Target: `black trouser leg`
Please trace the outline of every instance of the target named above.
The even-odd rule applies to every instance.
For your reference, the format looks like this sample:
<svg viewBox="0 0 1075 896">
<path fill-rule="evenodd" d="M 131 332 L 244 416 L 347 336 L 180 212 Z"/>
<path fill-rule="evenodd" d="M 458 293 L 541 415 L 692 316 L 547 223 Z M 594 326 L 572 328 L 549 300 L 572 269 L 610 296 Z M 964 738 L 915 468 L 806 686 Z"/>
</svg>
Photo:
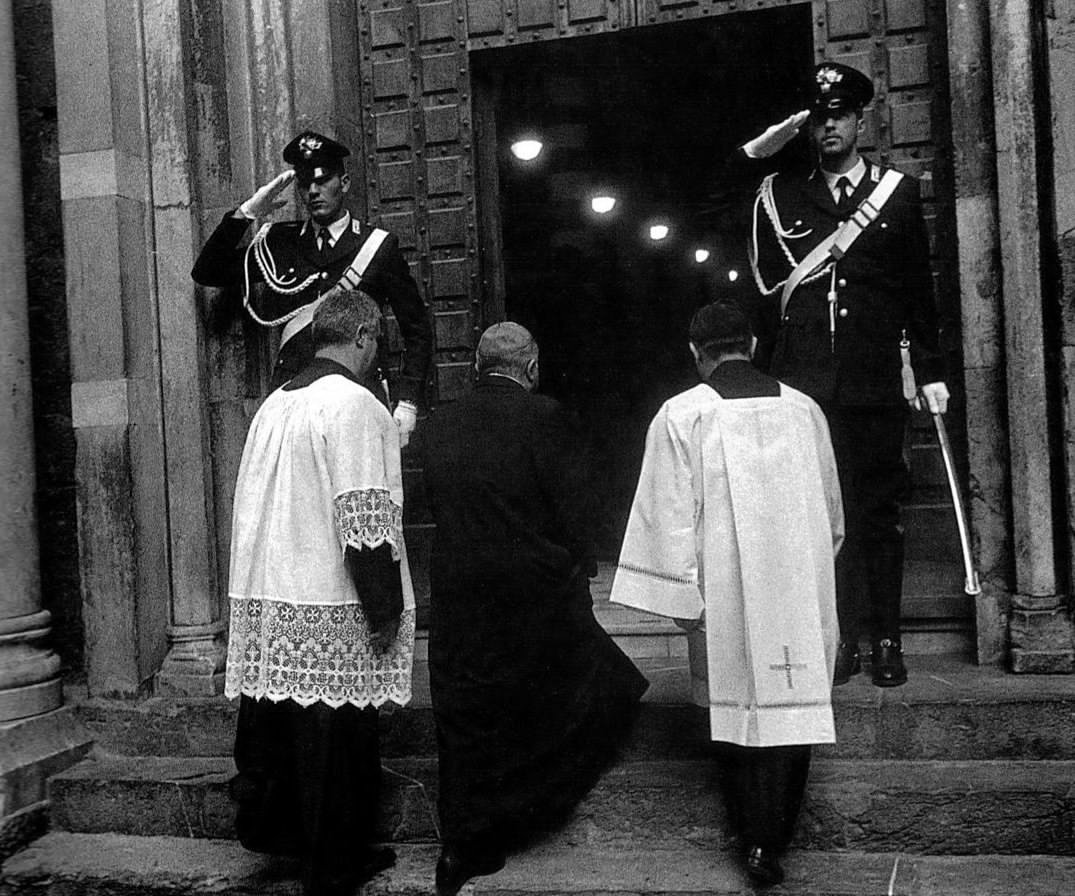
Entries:
<svg viewBox="0 0 1075 896">
<path fill-rule="evenodd" d="M 901 504 L 910 482 L 903 451 L 908 412 L 903 408 L 827 408 L 825 412 L 829 424 L 839 475 L 845 515 L 846 541 L 836 564 L 837 580 L 837 603 L 842 639 L 854 640 L 868 624 L 872 640 L 899 637 L 900 602 L 902 590 L 903 536 L 901 521 Z"/>
<path fill-rule="evenodd" d="M 869 582 L 872 613 L 870 633 L 874 642 L 884 639 L 899 640 L 901 631 L 901 610 L 904 546 L 902 536 L 899 540 L 877 544 L 869 556 Z"/>
<path fill-rule="evenodd" d="M 811 745 L 799 745 L 768 747 L 742 747 L 727 744 L 726 756 L 728 762 L 731 805 L 733 820 L 744 846 L 782 851 L 792 839 L 795 824 L 804 798 L 811 757 Z"/>
<path fill-rule="evenodd" d="M 835 562 L 837 613 L 841 640 L 856 648 L 860 638 L 867 625 L 864 618 L 869 587 L 866 559 L 858 545 L 846 542 Z"/>
</svg>

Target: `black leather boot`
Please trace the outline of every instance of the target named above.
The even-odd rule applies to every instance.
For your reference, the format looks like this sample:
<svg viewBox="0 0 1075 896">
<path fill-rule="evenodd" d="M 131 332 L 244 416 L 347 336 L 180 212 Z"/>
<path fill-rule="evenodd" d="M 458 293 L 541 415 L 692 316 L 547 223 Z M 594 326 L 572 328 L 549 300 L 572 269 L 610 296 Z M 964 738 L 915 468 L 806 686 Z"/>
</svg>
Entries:
<svg viewBox="0 0 1075 896">
<path fill-rule="evenodd" d="M 874 685 L 881 687 L 895 687 L 906 683 L 908 676 L 903 660 L 901 642 L 897 639 L 885 638 L 879 641 L 875 641 L 872 646 L 872 680 Z"/>
<path fill-rule="evenodd" d="M 842 641 L 838 644 L 834 667 L 833 686 L 845 684 L 849 681 L 851 676 L 858 674 L 861 670 L 861 663 L 858 645 L 846 641 Z"/>
</svg>

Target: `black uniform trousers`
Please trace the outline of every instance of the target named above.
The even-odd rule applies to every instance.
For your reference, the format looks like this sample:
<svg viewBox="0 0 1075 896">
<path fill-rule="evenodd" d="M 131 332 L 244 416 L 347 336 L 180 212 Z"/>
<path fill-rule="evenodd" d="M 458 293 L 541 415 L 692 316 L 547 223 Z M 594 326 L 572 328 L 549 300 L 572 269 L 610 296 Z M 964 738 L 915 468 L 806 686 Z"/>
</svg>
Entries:
<svg viewBox="0 0 1075 896">
<path fill-rule="evenodd" d="M 845 541 L 836 561 L 837 609 L 842 640 L 856 646 L 861 635 L 868 634 L 872 640 L 899 639 L 904 546 L 901 506 L 909 487 L 909 473 L 904 457 L 904 439 L 909 412 L 905 406 L 839 407 L 822 405 L 829 427 L 841 487 L 845 519 Z"/>
<path fill-rule="evenodd" d="M 231 783 L 231 796 L 237 802 L 236 833 L 243 846 L 253 851 L 301 858 L 304 896 L 347 892 L 348 882 L 358 873 L 368 855 L 367 850 L 374 837 L 381 785 L 377 708 L 358 709 L 350 704 L 335 708 L 320 702 L 304 707 L 290 700 L 275 702 L 241 696 L 234 753 L 237 774 Z"/>
</svg>

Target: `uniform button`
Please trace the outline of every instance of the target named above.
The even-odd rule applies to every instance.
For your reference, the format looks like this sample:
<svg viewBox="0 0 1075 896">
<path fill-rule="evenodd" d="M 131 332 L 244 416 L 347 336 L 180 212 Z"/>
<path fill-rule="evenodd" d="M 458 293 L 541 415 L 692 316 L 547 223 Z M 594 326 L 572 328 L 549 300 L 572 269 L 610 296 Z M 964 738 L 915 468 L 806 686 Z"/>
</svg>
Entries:
<svg viewBox="0 0 1075 896">
<path fill-rule="evenodd" d="M 295 269 L 292 267 L 288 269 L 288 273 L 291 274 L 293 274 Z"/>
<path fill-rule="evenodd" d="M 801 219 L 797 220 L 796 219 L 795 226 L 801 226 L 803 223 Z"/>
<path fill-rule="evenodd" d="M 848 315 L 848 309 L 846 308 L 841 308 L 839 311 L 839 316 L 842 317 L 847 317 Z"/>
<path fill-rule="evenodd" d="M 840 278 L 838 281 L 838 286 L 842 288 L 847 286 L 847 280 L 844 278 Z"/>
<path fill-rule="evenodd" d="M 880 226 L 881 226 L 882 229 L 886 229 L 889 227 L 888 226 L 887 222 L 882 222 Z"/>
<path fill-rule="evenodd" d="M 789 322 L 790 320 L 790 315 L 786 315 L 783 317 L 783 321 L 785 322 Z"/>
<path fill-rule="evenodd" d="M 322 279 L 327 279 L 329 275 L 328 274 L 327 272 L 321 272 L 321 275 L 320 275 Z"/>
</svg>

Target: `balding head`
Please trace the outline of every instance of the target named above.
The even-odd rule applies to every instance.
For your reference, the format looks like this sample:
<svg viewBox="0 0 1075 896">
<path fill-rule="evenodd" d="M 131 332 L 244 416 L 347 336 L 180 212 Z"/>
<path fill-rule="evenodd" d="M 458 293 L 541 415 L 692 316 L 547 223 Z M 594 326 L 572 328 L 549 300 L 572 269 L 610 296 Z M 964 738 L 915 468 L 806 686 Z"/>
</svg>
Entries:
<svg viewBox="0 0 1075 896">
<path fill-rule="evenodd" d="M 477 346 L 475 366 L 479 376 L 492 373 L 506 375 L 525 385 L 536 386 L 538 347 L 532 335 L 525 327 L 513 322 L 504 322 L 490 326 L 482 335 Z"/>
</svg>

